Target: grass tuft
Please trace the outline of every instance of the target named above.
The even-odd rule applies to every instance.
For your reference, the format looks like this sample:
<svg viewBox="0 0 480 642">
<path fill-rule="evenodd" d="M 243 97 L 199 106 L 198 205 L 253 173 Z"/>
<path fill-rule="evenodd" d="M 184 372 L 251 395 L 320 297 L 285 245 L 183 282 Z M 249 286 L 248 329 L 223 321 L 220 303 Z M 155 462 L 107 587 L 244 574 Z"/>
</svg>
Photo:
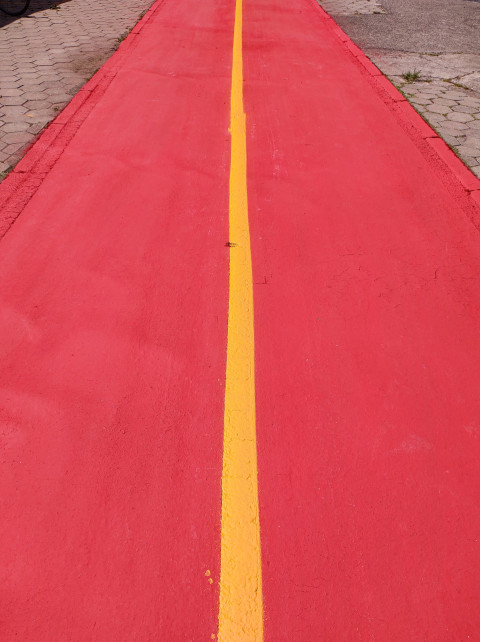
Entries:
<svg viewBox="0 0 480 642">
<path fill-rule="evenodd" d="M 419 80 L 420 76 L 420 72 L 419 70 L 415 70 L 413 71 L 409 71 L 405 73 L 401 76 L 406 82 L 411 83 L 415 82 L 415 81 Z"/>
<path fill-rule="evenodd" d="M 467 86 L 460 83 L 454 81 L 454 80 L 446 78 L 445 79 L 444 77 L 443 82 L 448 83 L 458 88 L 459 88 L 463 89 L 467 91 L 471 91 L 471 89 Z"/>
<path fill-rule="evenodd" d="M 0 173 L 0 181 L 3 181 L 13 169 L 14 169 L 15 165 L 11 165 L 5 170 L 1 172 Z"/>
<path fill-rule="evenodd" d="M 131 30 L 131 29 L 122 33 L 116 40 L 114 46 L 114 50 L 117 50 L 121 44 L 127 37 L 130 34 Z"/>
</svg>

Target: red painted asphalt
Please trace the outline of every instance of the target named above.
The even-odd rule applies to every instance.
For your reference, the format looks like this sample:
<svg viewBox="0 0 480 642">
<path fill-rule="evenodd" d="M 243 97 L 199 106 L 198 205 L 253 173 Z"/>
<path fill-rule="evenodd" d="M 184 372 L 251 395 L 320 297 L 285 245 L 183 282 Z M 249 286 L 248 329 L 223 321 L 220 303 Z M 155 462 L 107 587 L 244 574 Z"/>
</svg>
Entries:
<svg viewBox="0 0 480 642">
<path fill-rule="evenodd" d="M 267 641 L 358 640 L 474 640 L 480 629 L 479 569 L 480 315 L 480 236 L 475 224 L 480 213 L 469 194 L 413 122 L 340 41 L 327 17 L 309 0 L 244 0 L 244 83 L 247 130 L 248 186 L 254 280 L 258 461 L 265 625 Z M 92 640 L 209 640 L 217 629 L 223 415 L 228 303 L 228 242 L 229 118 L 234 9 L 233 0 L 167 1 L 150 12 L 112 80 L 0 244 L 0 406 L 2 527 L 0 639 L 29 641 Z"/>
</svg>

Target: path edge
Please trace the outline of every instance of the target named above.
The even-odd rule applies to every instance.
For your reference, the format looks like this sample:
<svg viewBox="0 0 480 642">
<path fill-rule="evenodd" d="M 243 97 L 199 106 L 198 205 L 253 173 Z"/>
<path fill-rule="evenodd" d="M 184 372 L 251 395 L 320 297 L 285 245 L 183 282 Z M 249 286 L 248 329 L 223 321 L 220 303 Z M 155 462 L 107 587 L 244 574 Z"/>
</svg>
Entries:
<svg viewBox="0 0 480 642">
<path fill-rule="evenodd" d="M 137 37 L 158 11 L 166 0 L 154 0 L 142 17 L 135 25 L 118 48 L 102 66 L 72 98 L 59 114 L 54 118 L 28 147 L 24 155 L 9 174 L 0 184 L 0 240 L 4 237 L 40 187 L 47 176 L 78 131 L 98 103 L 121 68 L 125 60 L 137 43 Z"/>
<path fill-rule="evenodd" d="M 365 54 L 316 0 L 308 0 L 318 12 L 322 20 L 350 54 L 360 68 L 363 74 L 368 77 L 370 84 L 386 105 L 395 115 L 400 124 L 428 160 L 435 160 L 435 169 L 442 166 L 443 170 L 440 180 L 463 201 L 463 205 L 467 207 L 467 215 L 476 229 L 480 232 L 480 179 L 476 177 L 470 169 L 453 151 L 441 137 L 415 109 L 406 98 L 393 84 L 388 78 Z"/>
</svg>

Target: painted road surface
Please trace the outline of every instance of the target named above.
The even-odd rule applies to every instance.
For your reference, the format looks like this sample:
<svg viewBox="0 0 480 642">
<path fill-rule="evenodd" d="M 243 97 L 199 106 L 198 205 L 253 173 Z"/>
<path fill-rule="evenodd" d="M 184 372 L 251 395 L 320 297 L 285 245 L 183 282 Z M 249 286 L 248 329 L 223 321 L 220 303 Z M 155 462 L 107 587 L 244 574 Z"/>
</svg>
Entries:
<svg viewBox="0 0 480 642">
<path fill-rule="evenodd" d="M 479 616 L 480 242 L 473 201 L 424 141 L 415 135 L 334 33 L 332 24 L 311 0 L 168 0 L 153 6 L 115 76 L 0 244 L 1 588 L 0 639 L 29 641 L 132 640 L 312 641 L 317 640 L 437 641 L 478 639 Z"/>
</svg>

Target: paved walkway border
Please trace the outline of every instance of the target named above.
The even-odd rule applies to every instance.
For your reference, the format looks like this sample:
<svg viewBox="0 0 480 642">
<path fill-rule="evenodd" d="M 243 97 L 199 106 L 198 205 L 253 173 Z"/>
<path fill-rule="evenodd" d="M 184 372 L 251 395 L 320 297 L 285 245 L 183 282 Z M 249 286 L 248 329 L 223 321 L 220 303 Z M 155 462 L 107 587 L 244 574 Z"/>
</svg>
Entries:
<svg viewBox="0 0 480 642">
<path fill-rule="evenodd" d="M 0 12 L 0 182 L 7 176 L 39 135 L 70 101 L 99 68 L 109 59 L 122 41 L 153 3 L 153 0 L 33 0 L 25 15 L 10 17 Z"/>
<path fill-rule="evenodd" d="M 118 72 L 125 57 L 136 44 L 136 38 L 155 13 L 159 11 L 165 0 L 158 0 L 147 11 L 113 55 L 84 86 L 30 148 L 22 159 L 0 185 L 0 240 L 5 235 L 38 189 L 47 175 L 100 99 Z M 440 158 L 442 164 L 434 163 L 437 176 L 441 165 L 444 169 L 439 179 L 457 198 L 462 200 L 472 224 L 480 231 L 480 181 L 439 136 L 423 119 L 408 101 L 319 4 L 316 0 L 310 0 L 319 13 L 319 18 L 329 23 L 332 30 L 364 73 L 366 79 L 398 119 L 403 128 L 426 158 Z"/>
<path fill-rule="evenodd" d="M 108 60 L 78 92 L 59 114 L 30 146 L 23 157 L 0 184 L 0 239 L 3 238 L 40 186 L 61 155 L 103 95 L 121 67 L 124 59 L 136 45 L 136 38 L 166 0 L 157 0 L 151 6 Z"/>
<path fill-rule="evenodd" d="M 473 173 L 480 179 L 480 52 L 474 34 L 476 25 L 480 30 L 480 4 L 463 0 L 458 0 L 453 7 L 451 0 L 424 0 L 430 8 L 418 13 L 418 22 L 412 26 L 410 21 L 415 20 L 414 0 L 382 0 L 382 5 L 376 0 L 317 0 L 323 9 L 331 16 L 373 62 L 403 94 L 421 116 L 438 134 Z M 435 7 L 440 12 L 438 24 L 425 22 Z M 457 41 L 453 33 L 458 31 L 458 24 L 465 25 Z M 408 23 L 412 28 L 409 34 L 405 33 Z M 451 11 L 446 15 L 447 4 L 451 4 Z"/>
<path fill-rule="evenodd" d="M 445 169 L 443 180 L 450 189 L 454 189 L 459 197 L 467 197 L 467 204 L 471 210 L 471 221 L 480 232 L 480 180 L 473 173 L 419 114 L 406 98 L 383 73 L 351 39 L 328 13 L 320 6 L 316 0 L 311 0 L 321 14 L 323 19 L 331 24 L 332 30 L 369 78 L 370 84 L 374 87 L 385 103 L 396 115 L 403 127 L 421 150 L 425 156 L 430 157 L 434 154 L 440 158 Z"/>
</svg>

